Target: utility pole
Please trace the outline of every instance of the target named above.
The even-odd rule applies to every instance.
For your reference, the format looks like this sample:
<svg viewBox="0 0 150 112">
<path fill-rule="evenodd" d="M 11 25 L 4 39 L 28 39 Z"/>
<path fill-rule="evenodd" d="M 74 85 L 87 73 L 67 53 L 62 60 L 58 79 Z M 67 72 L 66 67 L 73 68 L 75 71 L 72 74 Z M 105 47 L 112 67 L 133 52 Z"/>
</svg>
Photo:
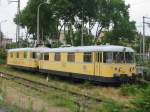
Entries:
<svg viewBox="0 0 150 112">
<path fill-rule="evenodd" d="M 1 27 L 1 24 L 7 22 L 7 20 L 3 20 L 1 21 L 0 22 L 0 47 L 2 47 L 3 35 Z"/>
<path fill-rule="evenodd" d="M 82 30 L 81 39 L 81 46 L 84 46 L 84 38 L 83 40 L 84 36 L 83 34 L 84 30 L 84 23 L 83 18 L 84 20 L 83 15 L 83 7 L 82 9 L 82 24 L 81 22 L 82 26 Z"/>
<path fill-rule="evenodd" d="M 2 42 L 3 38 L 1 28 L 1 21 L 0 24 L 0 49 L 2 46 Z"/>
<path fill-rule="evenodd" d="M 143 15 L 143 61 L 145 57 L 145 17 Z"/>
<path fill-rule="evenodd" d="M 13 0 L 15 1 L 11 0 L 13 1 L 9 1 L 9 3 L 17 3 L 18 5 L 17 11 L 18 19 L 17 17 L 17 22 L 16 35 L 16 42 L 19 48 L 20 46 L 20 41 L 19 43 L 20 39 L 20 0 L 15 0 L 17 1 Z"/>
<path fill-rule="evenodd" d="M 42 3 L 38 5 L 37 10 L 37 46 L 39 46 L 41 44 L 40 39 L 40 7 L 45 4 L 50 4 L 50 1 L 48 0 L 47 1 Z"/>
<path fill-rule="evenodd" d="M 147 17 L 143 16 L 143 61 L 145 58 L 145 51 L 146 53 L 145 46 L 145 35 L 146 37 L 145 32 L 145 24 L 150 25 L 150 22 L 146 22 L 146 18 L 148 20 L 150 20 L 150 17 Z"/>
</svg>

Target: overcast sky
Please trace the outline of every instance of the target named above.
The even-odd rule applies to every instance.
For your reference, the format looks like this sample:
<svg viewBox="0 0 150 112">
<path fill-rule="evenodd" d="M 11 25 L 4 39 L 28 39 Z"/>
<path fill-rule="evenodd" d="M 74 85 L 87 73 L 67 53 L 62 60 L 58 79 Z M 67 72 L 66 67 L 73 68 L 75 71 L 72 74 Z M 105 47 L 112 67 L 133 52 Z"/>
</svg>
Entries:
<svg viewBox="0 0 150 112">
<path fill-rule="evenodd" d="M 9 38 L 13 38 L 15 41 L 16 26 L 13 22 L 13 19 L 17 11 L 17 4 L 15 3 L 10 3 L 9 5 L 8 1 L 10 0 L 0 0 L 0 21 L 7 20 L 7 21 L 8 22 L 2 23 L 1 27 L 2 25 L 2 30 L 7 37 Z M 142 32 L 142 17 L 145 16 L 150 17 L 150 0 L 125 0 L 126 4 L 130 4 L 131 7 L 129 11 L 130 11 L 130 19 L 136 21 L 137 23 L 138 30 Z M 28 0 L 21 0 L 21 9 L 23 9 L 26 5 Z M 146 29 L 146 33 L 149 34 L 150 34 L 150 28 L 147 27 Z M 150 20 L 148 21 L 149 23 L 150 21 Z M 22 31 L 20 32 L 25 32 L 23 31 Z"/>
</svg>

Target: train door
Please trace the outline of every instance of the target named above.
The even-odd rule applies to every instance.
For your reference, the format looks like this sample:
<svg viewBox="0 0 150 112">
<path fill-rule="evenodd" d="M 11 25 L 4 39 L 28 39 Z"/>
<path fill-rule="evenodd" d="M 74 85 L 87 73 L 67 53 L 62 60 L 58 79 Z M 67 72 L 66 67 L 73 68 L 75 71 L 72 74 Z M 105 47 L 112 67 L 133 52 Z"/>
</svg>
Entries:
<svg viewBox="0 0 150 112">
<path fill-rule="evenodd" d="M 101 68 L 102 56 L 102 52 L 95 52 L 95 74 L 96 76 L 100 76 L 101 74 Z"/>
</svg>

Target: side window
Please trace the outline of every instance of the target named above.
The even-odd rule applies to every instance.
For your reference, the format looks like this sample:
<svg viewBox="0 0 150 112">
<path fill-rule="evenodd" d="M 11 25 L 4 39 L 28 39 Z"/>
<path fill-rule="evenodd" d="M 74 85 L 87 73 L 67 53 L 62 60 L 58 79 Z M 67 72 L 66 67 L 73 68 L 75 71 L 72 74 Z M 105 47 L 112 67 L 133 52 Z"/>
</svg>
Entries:
<svg viewBox="0 0 150 112">
<path fill-rule="evenodd" d="M 68 53 L 68 54 L 67 58 L 68 62 L 75 62 L 75 53 Z"/>
<path fill-rule="evenodd" d="M 92 53 L 90 52 L 85 52 L 84 55 L 84 62 L 92 62 Z"/>
<path fill-rule="evenodd" d="M 96 55 L 96 62 L 102 62 L 102 53 L 101 52 L 97 52 Z"/>
<path fill-rule="evenodd" d="M 27 52 L 24 52 L 24 58 L 27 58 Z"/>
<path fill-rule="evenodd" d="M 44 56 L 44 60 L 49 60 L 49 53 L 45 53 Z"/>
<path fill-rule="evenodd" d="M 112 63 L 113 61 L 113 56 L 112 52 L 104 52 L 103 55 L 103 62 L 106 63 Z"/>
<path fill-rule="evenodd" d="M 31 58 L 36 59 L 36 52 L 32 52 L 31 55 L 32 53 Z"/>
<path fill-rule="evenodd" d="M 54 56 L 55 60 L 56 61 L 61 61 L 61 54 L 59 53 L 55 53 L 55 58 Z"/>
<path fill-rule="evenodd" d="M 17 52 L 16 55 L 17 55 L 16 58 L 19 58 L 19 52 Z"/>
<path fill-rule="evenodd" d="M 13 53 L 10 53 L 10 58 L 13 58 Z"/>
</svg>

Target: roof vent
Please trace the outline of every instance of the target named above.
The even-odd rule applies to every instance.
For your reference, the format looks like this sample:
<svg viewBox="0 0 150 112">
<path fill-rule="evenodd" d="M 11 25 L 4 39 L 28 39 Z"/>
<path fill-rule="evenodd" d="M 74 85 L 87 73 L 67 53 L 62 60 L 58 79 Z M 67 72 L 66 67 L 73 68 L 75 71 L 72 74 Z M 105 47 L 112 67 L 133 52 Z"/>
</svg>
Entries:
<svg viewBox="0 0 150 112">
<path fill-rule="evenodd" d="M 73 47 L 69 44 L 65 44 L 67 45 L 61 45 L 61 47 Z"/>
<path fill-rule="evenodd" d="M 106 43 L 106 45 L 110 45 L 110 43 Z"/>
</svg>

